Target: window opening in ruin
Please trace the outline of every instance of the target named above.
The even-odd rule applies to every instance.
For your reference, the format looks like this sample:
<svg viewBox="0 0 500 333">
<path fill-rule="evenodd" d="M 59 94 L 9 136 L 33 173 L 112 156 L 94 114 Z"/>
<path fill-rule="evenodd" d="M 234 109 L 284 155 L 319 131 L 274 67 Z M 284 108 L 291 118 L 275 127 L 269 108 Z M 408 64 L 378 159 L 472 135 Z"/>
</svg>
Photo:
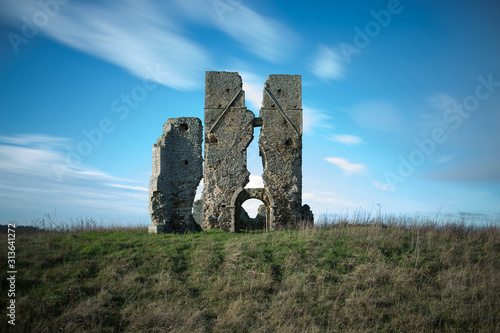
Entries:
<svg viewBox="0 0 500 333">
<path fill-rule="evenodd" d="M 261 157 L 259 153 L 259 147 L 258 143 L 261 130 L 261 127 L 255 127 L 253 135 L 254 136 L 252 141 L 247 149 L 247 169 L 250 173 L 250 177 L 249 182 L 244 188 L 260 188 L 264 187 L 262 180 L 263 169 L 263 165 Z"/>
<path fill-rule="evenodd" d="M 184 160 L 184 165 L 188 165 L 189 163 L 189 161 L 188 160 Z"/>
<path fill-rule="evenodd" d="M 197 188 L 192 210 L 193 217 L 195 217 L 195 221 L 199 224 L 201 225 L 203 220 L 203 212 L 202 208 L 203 202 L 202 204 L 201 198 L 203 191 L 203 179 L 202 179 L 199 184 Z M 196 210 L 196 206 L 198 206 L 198 211 Z M 199 214 L 196 217 L 195 214 Z"/>
<path fill-rule="evenodd" d="M 199 184 L 196 190 L 195 201 L 200 200 L 203 192 L 203 179 L 202 179 Z"/>
<path fill-rule="evenodd" d="M 180 124 L 179 128 L 181 133 L 183 133 L 187 132 L 189 128 L 188 124 L 184 123 L 183 123 L 181 124 Z"/>
<path fill-rule="evenodd" d="M 259 207 L 264 204 L 261 200 L 252 198 L 247 200 L 242 204 L 242 208 L 247 212 L 248 216 L 248 217 L 253 219 L 257 218 L 259 211 Z M 265 208 L 263 211 L 263 216 L 265 219 Z"/>
</svg>

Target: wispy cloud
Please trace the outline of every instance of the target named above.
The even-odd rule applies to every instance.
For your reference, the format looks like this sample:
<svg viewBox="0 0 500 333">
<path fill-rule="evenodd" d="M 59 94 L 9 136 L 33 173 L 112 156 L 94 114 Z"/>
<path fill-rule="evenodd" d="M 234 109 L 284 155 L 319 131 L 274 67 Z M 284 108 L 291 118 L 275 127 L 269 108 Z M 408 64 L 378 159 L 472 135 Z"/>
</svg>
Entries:
<svg viewBox="0 0 500 333">
<path fill-rule="evenodd" d="M 456 99 L 455 99 L 449 95 L 444 93 L 437 93 L 428 97 L 427 100 L 429 107 L 436 110 L 441 111 L 443 111 L 449 108 L 458 103 Z"/>
<path fill-rule="evenodd" d="M 306 133 L 312 133 L 314 129 L 319 127 L 322 128 L 329 128 L 332 126 L 328 122 L 329 117 L 326 112 L 320 109 L 315 107 L 311 107 L 310 105 L 304 104 L 303 107 L 303 131 Z"/>
<path fill-rule="evenodd" d="M 251 9 L 242 2 L 229 1 L 222 4 L 224 7 L 221 8 L 221 1 L 216 1 L 194 0 L 189 1 L 179 0 L 174 0 L 183 13 L 198 23 L 204 23 L 215 27 L 240 43 L 249 51 L 263 59 L 274 62 L 278 62 L 289 54 L 295 48 L 299 38 L 288 27 L 274 19 L 262 15 Z"/>
<path fill-rule="evenodd" d="M 444 164 L 450 162 L 452 159 L 453 161 L 454 156 L 450 155 L 440 156 L 436 161 L 435 159 L 434 163 L 439 164 Z"/>
<path fill-rule="evenodd" d="M 124 68 L 133 74 L 141 78 L 147 77 L 161 84 L 178 89 L 188 89 L 197 86 L 197 82 L 201 82 L 198 77 L 208 65 L 209 61 L 207 53 L 201 46 L 182 35 L 180 28 L 173 17 L 160 8 L 152 1 L 147 0 L 139 2 L 131 0 L 121 0 L 112 2 L 101 3 L 72 1 L 65 5 L 60 7 L 57 13 L 47 24 L 40 28 L 43 33 L 61 43 Z M 17 21 L 21 22 L 21 17 L 33 17 L 34 13 L 40 11 L 39 1 L 32 0 L 6 1 L 6 9 L 11 23 L 15 23 L 13 18 L 17 17 Z"/>
<path fill-rule="evenodd" d="M 148 188 L 139 186 L 134 186 L 119 184 L 106 184 L 111 187 L 115 187 L 124 189 L 128 189 L 138 191 L 148 192 L 149 191 Z"/>
<path fill-rule="evenodd" d="M 440 181 L 463 182 L 483 182 L 496 183 L 500 182 L 500 156 L 498 148 L 500 144 L 500 133 L 494 124 L 498 124 L 498 106 L 494 103 L 487 103 L 481 104 L 477 111 L 473 113 L 468 111 L 464 106 L 464 102 L 469 98 L 455 98 L 447 93 L 440 92 L 429 95 L 425 100 L 427 108 L 420 116 L 420 120 L 417 124 L 423 138 L 432 138 L 432 132 L 437 129 L 443 130 L 446 134 L 446 141 L 435 148 L 443 155 L 434 157 L 430 155 L 430 160 L 435 163 L 436 167 L 434 171 L 430 171 L 428 175 L 431 179 Z"/>
<path fill-rule="evenodd" d="M 311 64 L 308 65 L 314 75 L 323 80 L 334 80 L 339 81 L 343 76 L 344 71 L 343 64 L 344 59 L 333 50 L 321 44 L 317 49 Z"/>
<path fill-rule="evenodd" d="M 448 126 L 443 120 L 443 114 L 453 107 L 453 106 L 458 104 L 457 100 L 447 94 L 443 93 L 437 93 L 429 96 L 425 98 L 425 109 L 418 113 L 418 118 L 416 121 L 416 125 L 419 130 L 420 135 L 427 136 L 431 135 L 432 130 L 438 127 L 444 128 Z"/>
<path fill-rule="evenodd" d="M 361 138 L 357 136 L 344 134 L 345 135 L 335 135 L 330 138 L 330 140 L 335 142 L 342 143 L 344 144 L 353 146 L 354 145 L 360 144 L 363 142 Z"/>
<path fill-rule="evenodd" d="M 340 157 L 327 157 L 329 158 L 325 158 L 325 160 L 343 170 L 345 176 L 349 176 L 353 174 L 356 174 L 363 175 L 367 173 L 367 169 L 365 165 L 357 163 L 350 163 L 347 159 Z"/>
<path fill-rule="evenodd" d="M 428 177 L 434 180 L 440 181 L 459 182 L 468 182 L 493 183 L 500 183 L 500 156 L 491 156 L 478 161 L 479 160 L 468 160 L 450 164 L 446 164 L 446 167 L 441 168 L 438 170 L 433 171 L 428 174 Z"/>
<path fill-rule="evenodd" d="M 78 214 L 105 214 L 115 216 L 140 216 L 147 217 L 147 195 L 143 194 L 146 188 L 136 184 L 141 182 L 116 177 L 105 172 L 85 166 L 72 166 L 66 164 L 63 143 L 70 141 L 69 139 L 36 134 L 32 135 L 0 136 L 0 192 L 0 220 L 14 219 L 29 213 L 33 217 L 39 217 L 53 209 L 58 209 L 58 212 L 64 212 L 73 217 Z M 54 164 L 67 165 L 63 182 L 57 181 L 57 176 L 54 169 Z M 19 211 L 18 215 L 14 216 L 10 215 L 14 211 Z"/>
<path fill-rule="evenodd" d="M 396 131 L 401 129 L 404 125 L 404 121 L 395 105 L 389 102 L 383 101 L 368 101 L 357 104 L 346 110 L 347 114 L 359 125 L 363 127 L 383 131 Z"/>
<path fill-rule="evenodd" d="M 99 3 L 79 1 L 73 1 L 59 6 L 56 14 L 39 30 L 45 35 L 63 44 L 121 67 L 140 78 L 148 78 L 161 84 L 177 89 L 189 89 L 200 86 L 203 72 L 213 64 L 205 46 L 185 34 L 187 24 L 204 24 L 219 30 L 242 45 L 246 50 L 267 61 L 279 62 L 290 54 L 297 45 L 299 37 L 286 26 L 274 19 L 260 14 L 240 2 L 229 2 L 215 1 L 194 0 L 190 1 L 172 0 L 161 2 L 146 0 L 139 2 L 131 0 L 119 0 L 112 2 Z M 19 27 L 23 17 L 33 18 L 33 14 L 42 11 L 38 0 L 34 0 L 7 1 L 0 15 L 4 18 L 6 23 Z"/>
<path fill-rule="evenodd" d="M 393 185 L 389 184 L 387 184 L 381 183 L 375 180 L 372 180 L 372 183 L 375 187 L 380 189 L 384 191 L 388 191 L 392 192 L 396 190 L 396 189 Z"/>
<path fill-rule="evenodd" d="M 243 88 L 245 92 L 246 105 L 258 116 L 262 104 L 263 96 L 263 90 L 266 77 L 247 71 L 240 71 L 243 81 Z M 311 106 L 304 102 L 303 109 L 303 129 L 304 133 L 309 134 L 313 132 L 317 128 L 330 128 L 331 126 L 328 121 L 330 117 L 327 115 L 326 111 Z"/>
<path fill-rule="evenodd" d="M 320 191 L 313 191 L 311 192 L 304 192 L 302 196 L 304 202 L 311 203 L 326 203 L 332 209 L 349 209 L 361 207 L 365 205 L 359 202 L 353 202 L 336 193 L 332 192 Z"/>
<path fill-rule="evenodd" d="M 11 137 L 7 136 L 0 136 L 0 143 L 5 143 L 5 144 L 35 147 L 41 148 L 42 147 L 59 147 L 65 145 L 70 141 L 66 138 L 54 137 L 41 134 L 21 134 L 16 136 Z"/>
<path fill-rule="evenodd" d="M 249 72 L 240 72 L 243 82 L 243 87 L 245 94 L 246 103 L 252 110 L 255 114 L 257 118 L 260 110 L 263 98 L 263 91 L 265 80 L 265 78 L 261 77 L 256 74 Z"/>
</svg>

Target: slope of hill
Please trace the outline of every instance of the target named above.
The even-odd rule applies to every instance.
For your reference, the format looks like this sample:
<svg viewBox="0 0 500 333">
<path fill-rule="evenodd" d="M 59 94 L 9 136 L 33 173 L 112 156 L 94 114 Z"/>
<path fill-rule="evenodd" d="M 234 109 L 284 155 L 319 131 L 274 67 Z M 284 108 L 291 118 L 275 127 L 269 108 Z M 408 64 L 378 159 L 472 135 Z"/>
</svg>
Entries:
<svg viewBox="0 0 500 333">
<path fill-rule="evenodd" d="M 328 226 L 268 233 L 259 232 L 234 234 L 217 231 L 183 235 L 149 235 L 145 229 L 120 229 L 74 232 L 49 232 L 19 235 L 16 240 L 16 330 L 22 332 L 116 332 L 120 331 L 177 332 L 247 332 L 410 331 L 500 331 L 500 231 L 498 227 L 478 228 L 453 225 L 352 224 L 339 223 Z M 0 271 L 1 283 L 1 331 L 7 331 L 7 292 L 9 285 L 7 269 Z M 6 237 L 2 237 L 4 251 L 0 252 L 0 262 L 7 263 Z"/>
</svg>

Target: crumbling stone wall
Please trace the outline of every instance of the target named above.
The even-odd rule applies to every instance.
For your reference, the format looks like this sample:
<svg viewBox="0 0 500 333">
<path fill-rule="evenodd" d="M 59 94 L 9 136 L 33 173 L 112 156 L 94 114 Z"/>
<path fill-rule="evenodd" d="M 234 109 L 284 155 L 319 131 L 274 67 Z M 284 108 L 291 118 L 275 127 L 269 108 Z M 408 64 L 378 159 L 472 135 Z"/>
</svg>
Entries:
<svg viewBox="0 0 500 333">
<path fill-rule="evenodd" d="M 206 229 L 214 228 L 236 232 L 242 229 L 264 228 L 270 232 L 277 227 L 293 226 L 305 219 L 313 224 L 313 216 L 308 205 L 302 206 L 302 112 L 301 79 L 300 75 L 270 75 L 265 84 L 263 101 L 259 119 L 245 107 L 245 94 L 242 88 L 242 79 L 237 72 L 206 72 L 204 148 L 204 168 L 202 167 L 201 148 L 203 130 L 199 118 L 171 118 L 165 123 L 164 132 L 153 149 L 153 173 L 150 184 L 150 212 L 153 222 L 149 232 L 169 232 L 195 230 L 201 226 Z M 253 128 L 262 126 L 259 142 L 259 146 L 264 168 L 263 176 L 264 188 L 246 189 L 250 174 L 247 168 L 247 149 L 253 138 Z M 240 205 L 249 198 L 256 198 L 264 202 L 257 219 L 249 219 Z M 194 207 L 197 224 L 192 215 L 194 196 L 203 172 L 204 188 L 201 202 Z"/>
<path fill-rule="evenodd" d="M 203 168 L 202 153 L 202 143 L 203 127 L 199 118 L 171 118 L 163 125 L 163 133 L 153 147 L 153 163 L 152 174 L 149 186 L 149 211 L 153 225 L 149 226 L 149 232 L 154 233 L 195 231 L 200 229 L 193 219 L 192 209 L 197 187 L 201 181 Z"/>
<path fill-rule="evenodd" d="M 264 230 L 266 227 L 266 206 L 263 204 L 259 206 L 257 215 L 253 218 L 250 217 L 243 207 L 241 207 L 240 222 L 240 230 Z"/>
<path fill-rule="evenodd" d="M 204 215 L 203 228 L 209 229 L 214 228 L 230 231 L 232 227 L 231 223 L 232 219 L 231 212 L 229 208 L 231 197 L 238 188 L 243 187 L 249 182 L 249 172 L 247 168 L 247 148 L 253 138 L 253 132 L 254 114 L 245 108 L 245 95 L 242 89 L 242 80 L 238 73 L 230 72 L 206 72 L 205 111 L 205 148 L 204 152 L 205 160 L 204 170 L 203 211 Z"/>
<path fill-rule="evenodd" d="M 259 116 L 262 120 L 262 127 L 259 140 L 259 146 L 264 168 L 262 177 L 265 186 L 272 196 L 275 204 L 274 214 L 277 226 L 293 225 L 301 221 L 302 195 L 302 114 L 301 79 L 300 75 L 270 75 L 266 81 L 263 93 L 263 101 Z"/>
<path fill-rule="evenodd" d="M 268 231 L 274 230 L 275 226 L 275 220 L 274 216 L 275 206 L 274 201 L 270 193 L 264 188 L 245 188 L 239 187 L 234 193 L 231 199 L 231 204 L 229 207 L 232 219 L 231 224 L 231 231 L 238 232 L 242 229 L 252 230 L 265 228 Z M 242 204 L 247 200 L 252 198 L 258 199 L 263 202 L 265 208 L 263 209 L 265 218 L 264 223 L 259 226 L 259 220 L 251 219 L 253 220 L 246 220 Z"/>
<path fill-rule="evenodd" d="M 240 206 L 240 217 L 239 230 L 261 230 L 266 229 L 266 208 L 265 203 L 259 206 L 257 215 L 252 219 L 244 208 L 245 207 Z M 193 209 L 193 217 L 197 223 L 201 226 L 203 223 L 203 199 L 198 199 L 200 200 L 195 201 Z"/>
</svg>

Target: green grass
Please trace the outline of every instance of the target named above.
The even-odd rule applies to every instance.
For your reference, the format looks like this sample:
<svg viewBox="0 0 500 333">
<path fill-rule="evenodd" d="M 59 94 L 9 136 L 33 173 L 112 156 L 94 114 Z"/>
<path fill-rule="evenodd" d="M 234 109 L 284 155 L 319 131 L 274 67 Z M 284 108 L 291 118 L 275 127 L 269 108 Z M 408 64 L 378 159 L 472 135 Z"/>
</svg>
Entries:
<svg viewBox="0 0 500 333">
<path fill-rule="evenodd" d="M 17 235 L 16 331 L 23 332 L 247 332 L 412 331 L 500 331 L 500 231 L 498 227 L 473 228 L 465 225 L 397 224 L 385 223 L 348 224 L 344 222 L 301 230 L 288 230 L 269 233 L 259 232 L 235 234 L 212 230 L 194 234 L 178 235 L 148 235 L 146 228 L 115 229 L 96 228 L 92 231 L 72 231 Z M 2 309 L 0 331 L 7 331 L 6 303 L 7 277 L 4 269 L 0 274 L 2 295 L 0 305 Z M 6 262 L 6 245 L 0 255 L 0 262 Z"/>
</svg>

